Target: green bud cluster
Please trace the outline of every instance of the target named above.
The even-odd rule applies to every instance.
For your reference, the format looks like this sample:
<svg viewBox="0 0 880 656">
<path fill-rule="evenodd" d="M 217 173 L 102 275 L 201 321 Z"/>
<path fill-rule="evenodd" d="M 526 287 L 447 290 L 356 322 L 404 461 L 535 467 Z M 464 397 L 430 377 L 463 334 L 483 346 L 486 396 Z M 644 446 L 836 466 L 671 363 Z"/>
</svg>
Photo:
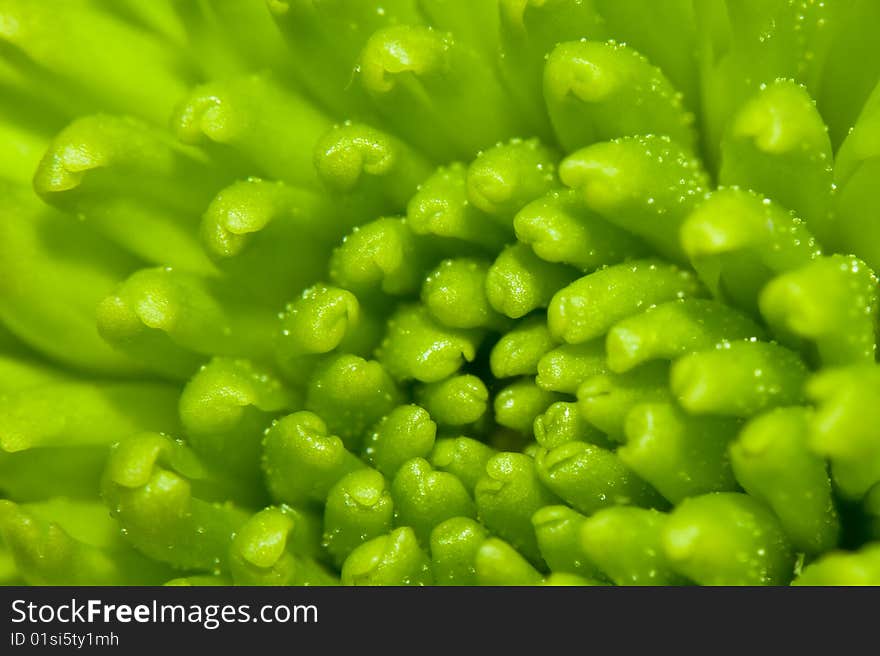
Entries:
<svg viewBox="0 0 880 656">
<path fill-rule="evenodd" d="M 185 3 L 167 0 L 0 0 L 0 151 L 0 584 L 101 585 L 880 585 L 880 367 L 876 360 L 880 245 L 880 5 L 874 0 L 736 2 L 732 0 L 252 0 Z"/>
</svg>

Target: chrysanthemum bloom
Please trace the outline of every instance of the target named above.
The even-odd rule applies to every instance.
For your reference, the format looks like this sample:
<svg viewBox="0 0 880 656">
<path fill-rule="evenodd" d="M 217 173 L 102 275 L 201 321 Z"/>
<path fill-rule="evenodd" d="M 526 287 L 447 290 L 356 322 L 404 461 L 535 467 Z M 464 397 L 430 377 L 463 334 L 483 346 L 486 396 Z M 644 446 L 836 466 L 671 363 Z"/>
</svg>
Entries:
<svg viewBox="0 0 880 656">
<path fill-rule="evenodd" d="M 58 0 L 0 0 L 0 582 L 41 584 L 724 584 L 880 584 L 880 368 L 876 363 L 877 269 L 880 257 L 880 6 L 875 0 L 279 0 Z"/>
</svg>

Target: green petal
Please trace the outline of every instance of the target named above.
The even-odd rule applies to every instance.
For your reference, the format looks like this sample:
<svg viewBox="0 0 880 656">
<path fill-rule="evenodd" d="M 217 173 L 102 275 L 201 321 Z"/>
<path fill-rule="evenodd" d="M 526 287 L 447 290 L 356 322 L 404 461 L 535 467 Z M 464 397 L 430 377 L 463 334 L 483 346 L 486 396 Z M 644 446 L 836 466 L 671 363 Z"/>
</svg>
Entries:
<svg viewBox="0 0 880 656">
<path fill-rule="evenodd" d="M 576 270 L 564 265 L 547 262 L 537 257 L 528 246 L 521 242 L 503 249 L 490 268 L 486 280 L 486 292 L 492 307 L 499 312 L 511 318 L 521 318 L 535 309 L 547 307 L 555 291 L 568 283 L 577 276 Z"/>
<path fill-rule="evenodd" d="M 355 220 L 353 210 L 313 191 L 250 177 L 222 189 L 206 207 L 199 230 L 202 247 L 220 271 L 224 273 L 230 286 L 243 289 L 243 293 L 275 308 L 289 300 L 292 290 L 299 290 L 325 276 L 332 245 L 339 241 Z M 295 258 L 289 257 L 292 242 L 302 244 L 304 251 Z"/>
<path fill-rule="evenodd" d="M 215 485 L 194 455 L 185 446 L 159 434 L 143 433 L 120 442 L 112 449 L 105 473 L 101 496 L 123 528 L 128 539 L 140 552 L 155 560 L 179 568 L 221 573 L 225 570 L 229 546 L 235 533 L 247 518 L 247 513 L 229 502 L 218 500 L 207 488 Z"/>
<path fill-rule="evenodd" d="M 686 220 L 681 229 L 681 240 L 684 249 L 704 283 L 715 297 L 751 313 L 757 313 L 757 298 L 761 289 L 775 275 L 798 267 L 821 255 L 821 250 L 801 219 L 770 200 L 737 188 L 722 188 L 708 195 Z"/>
<path fill-rule="evenodd" d="M 274 350 L 276 361 L 287 379 L 298 382 L 304 382 L 321 362 L 323 355 L 336 351 L 350 352 L 359 355 L 367 355 L 373 351 L 381 336 L 382 327 L 376 317 L 364 312 L 359 300 L 350 292 L 344 289 L 319 283 L 302 291 L 299 298 L 288 304 L 280 315 L 280 326 L 276 334 Z"/>
<path fill-rule="evenodd" d="M 331 126 L 331 120 L 303 98 L 286 90 L 278 81 L 265 74 L 254 74 L 219 82 L 214 82 L 195 88 L 177 109 L 172 120 L 172 128 L 181 141 L 192 144 L 207 143 L 220 158 L 229 157 L 232 153 L 255 166 L 266 175 L 295 184 L 317 185 L 317 175 L 312 164 L 312 148 L 316 142 Z"/>
<path fill-rule="evenodd" d="M 339 567 L 353 550 L 363 543 L 385 534 L 392 530 L 394 515 L 394 504 L 388 484 L 382 474 L 372 469 L 365 468 L 351 472 L 339 480 L 328 492 L 323 519 L 323 545 Z"/>
<path fill-rule="evenodd" d="M 609 267 L 583 277 L 557 292 L 553 297 L 548 308 L 548 325 L 553 336 L 570 344 L 582 343 L 604 335 L 615 323 L 657 303 L 698 295 L 703 290 L 690 272 L 658 260 L 640 260 Z"/>
<path fill-rule="evenodd" d="M 530 436 L 536 418 L 551 404 L 560 400 L 560 395 L 547 391 L 536 385 L 532 379 L 523 379 L 509 385 L 498 392 L 493 400 L 495 420 L 498 424 Z"/>
<path fill-rule="evenodd" d="M 630 506 L 615 506 L 600 510 L 585 520 L 581 530 L 582 547 L 588 558 L 616 585 L 657 586 L 686 584 L 686 580 L 675 572 L 664 555 L 662 537 L 668 516 L 658 511 Z"/>
<path fill-rule="evenodd" d="M 305 407 L 325 419 L 330 430 L 341 437 L 348 448 L 358 451 L 365 433 L 372 425 L 400 403 L 400 392 L 381 363 L 349 354 L 341 354 L 329 358 L 321 364 L 310 379 L 306 394 Z"/>
<path fill-rule="evenodd" d="M 321 418 L 311 412 L 301 411 L 287 416 L 273 423 L 266 433 L 263 443 L 262 467 L 265 473 L 267 487 L 275 500 L 293 505 L 324 502 L 331 488 L 345 475 L 366 466 L 358 457 L 346 449 L 342 440 L 338 437 L 328 434 L 327 426 Z"/>
<path fill-rule="evenodd" d="M 507 543 L 497 538 L 492 537 L 484 541 L 477 551 L 474 561 L 474 566 L 478 585 L 498 586 L 509 585 L 518 586 L 535 585 L 541 582 L 542 578 L 540 572 L 531 565 L 520 553 Z"/>
<path fill-rule="evenodd" d="M 534 127 L 531 131 L 546 139 L 553 133 L 547 119 L 542 93 L 542 76 L 545 64 L 545 59 L 559 42 L 583 37 L 592 38 L 604 38 L 606 32 L 592 0 L 584 2 L 545 2 L 529 0 L 500 0 L 498 9 L 500 18 L 500 59 L 499 66 L 502 79 L 515 97 L 517 105 Z"/>
<path fill-rule="evenodd" d="M 816 259 L 800 268 L 776 277 L 762 290 L 759 300 L 761 311 L 767 322 L 777 333 L 782 341 L 791 336 L 809 341 L 815 346 L 820 364 L 831 367 L 851 364 L 874 362 L 876 353 L 877 277 L 864 263 L 852 256 L 833 255 Z"/>
<path fill-rule="evenodd" d="M 184 388 L 179 401 L 180 418 L 186 432 L 187 442 L 201 458 L 236 477 L 257 481 L 260 473 L 259 467 L 263 434 L 274 418 L 284 411 L 299 405 L 296 395 L 287 389 L 269 370 L 246 360 L 216 357 L 200 369 Z"/>
<path fill-rule="evenodd" d="M 430 176 L 431 163 L 406 143 L 389 134 L 365 124 L 346 122 L 334 126 L 317 141 L 314 150 L 314 166 L 321 181 L 331 190 L 353 195 L 365 206 L 378 208 L 373 212 L 378 214 L 402 210 L 421 182 Z"/>
<path fill-rule="evenodd" d="M 148 125 L 130 118 L 102 115 L 78 118 L 55 136 L 34 173 L 34 190 L 47 202 L 88 222 L 109 239 L 130 253 L 151 263 L 177 266 L 196 273 L 210 274 L 216 271 L 199 247 L 196 228 L 200 214 L 218 186 L 228 179 L 228 174 L 214 167 L 197 151 L 180 147 L 163 133 Z"/>
<path fill-rule="evenodd" d="M 11 554 L 18 572 L 29 585 L 105 586 L 110 585 L 156 585 L 169 576 L 169 569 L 144 557 L 117 539 L 109 544 L 103 544 L 92 535 L 97 524 L 115 537 L 119 535 L 119 527 L 108 515 L 104 505 L 93 502 L 72 502 L 62 499 L 41 505 L 19 505 L 3 498 L 0 502 L 0 533 Z"/>
<path fill-rule="evenodd" d="M 467 258 L 458 258 L 443 260 L 438 267 L 428 274 L 422 286 L 421 297 L 423 303 L 437 321 L 451 328 L 473 328 L 502 329 L 508 325 L 508 321 L 497 313 L 490 305 L 485 289 L 490 265 L 486 261 Z"/>
<path fill-rule="evenodd" d="M 786 585 L 793 576 L 794 554 L 781 526 L 775 516 L 757 500 L 744 494 L 734 493 L 716 493 L 684 500 L 670 515 L 663 530 L 663 547 L 666 557 L 676 572 L 702 585 Z"/>
<path fill-rule="evenodd" d="M 607 373 L 606 355 L 602 340 L 598 339 L 576 344 L 563 344 L 545 353 L 538 362 L 537 369 L 536 383 L 542 389 L 571 394 L 576 393 L 580 383 L 592 377 Z"/>
<path fill-rule="evenodd" d="M 234 585 L 267 586 L 296 585 L 300 586 L 336 584 L 337 579 L 307 554 L 298 551 L 296 542 L 303 532 L 309 532 L 308 521 L 303 514 L 284 507 L 269 507 L 257 513 L 246 521 L 236 533 L 230 545 L 229 565 Z"/>
<path fill-rule="evenodd" d="M 811 378 L 807 387 L 807 395 L 816 405 L 816 414 L 811 423 L 810 446 L 813 451 L 830 460 L 833 479 L 843 497 L 859 500 L 880 478 L 880 424 L 875 418 L 880 397 L 880 369 L 875 365 L 863 365 L 823 371 Z"/>
<path fill-rule="evenodd" d="M 429 412 L 439 425 L 446 427 L 459 427 L 475 423 L 484 416 L 488 408 L 489 392 L 482 380 L 471 374 L 462 374 L 437 382 L 423 385 L 414 392 L 418 400 Z"/>
<path fill-rule="evenodd" d="M 586 377 L 577 389 L 578 406 L 582 415 L 589 423 L 615 441 L 623 441 L 625 425 L 628 414 L 638 404 L 670 401 L 673 397 L 668 385 L 669 375 L 669 366 L 663 362 L 652 362 L 622 374 L 606 373 Z"/>
<path fill-rule="evenodd" d="M 406 139 L 434 157 L 445 160 L 471 156 L 481 149 L 516 135 L 530 132 L 515 111 L 510 111 L 512 102 L 489 65 L 473 50 L 450 34 L 415 25 L 395 25 L 378 30 L 368 40 L 359 59 L 357 73 L 363 87 L 373 100 L 378 112 Z M 430 132 L 422 128 L 427 122 L 434 127 Z"/>
<path fill-rule="evenodd" d="M 518 241 L 530 246 L 537 256 L 548 262 L 568 264 L 588 273 L 603 266 L 648 254 L 647 247 L 639 240 L 624 230 L 606 221 L 590 210 L 577 192 L 573 190 L 554 190 L 530 203 L 520 210 L 514 218 L 514 227 Z"/>
<path fill-rule="evenodd" d="M 802 574 L 794 581 L 792 585 L 815 586 L 875 586 L 880 584 L 880 544 L 871 543 L 856 552 L 832 552 L 824 556 L 805 568 Z"/>
<path fill-rule="evenodd" d="M 449 519 L 437 525 L 431 533 L 430 544 L 433 577 L 436 585 L 448 585 L 461 586 L 477 584 L 476 557 L 482 545 L 488 537 L 488 532 L 478 521 L 465 517 L 458 517 Z"/>
<path fill-rule="evenodd" d="M 589 578 L 595 578 L 602 575 L 584 551 L 581 539 L 581 529 L 586 518 L 567 506 L 547 506 L 536 512 L 532 519 L 535 529 L 539 547 L 543 558 L 552 572 L 574 574 Z"/>
<path fill-rule="evenodd" d="M 682 95 L 677 92 L 661 70 L 632 48 L 614 42 L 602 43 L 583 40 L 560 43 L 551 53 L 544 68 L 544 96 L 556 136 L 565 149 L 570 152 L 597 142 L 628 136 L 647 134 L 665 135 L 687 148 L 693 149 L 696 137 L 693 127 L 694 117 L 682 107 Z"/>
<path fill-rule="evenodd" d="M 434 240 L 451 240 L 459 250 L 475 248 L 486 251 L 494 251 L 506 244 L 511 239 L 508 226 L 497 221 L 471 203 L 468 197 L 467 180 L 467 167 L 459 162 L 440 167 L 426 180 L 419 187 L 407 205 L 407 223 L 415 234 L 432 236 Z"/>
<path fill-rule="evenodd" d="M 458 477 L 468 491 L 473 497 L 478 481 L 486 474 L 486 465 L 497 453 L 495 449 L 480 441 L 464 436 L 453 438 L 445 438 L 437 440 L 430 458 L 430 462 L 434 468 L 451 473 Z"/>
<path fill-rule="evenodd" d="M 415 586 L 430 585 L 433 581 L 429 558 L 421 548 L 411 528 L 401 527 L 385 535 L 375 538 L 356 548 L 348 557 L 342 567 L 342 581 L 343 585 L 366 586 L 386 585 L 397 586 Z"/>
<path fill-rule="evenodd" d="M 685 298 L 664 303 L 648 309 L 643 313 L 619 321 L 607 332 L 606 343 L 609 369 L 615 372 L 625 372 L 642 363 L 654 360 L 671 360 L 691 352 L 714 348 L 722 342 L 765 337 L 764 329 L 745 316 L 733 309 L 718 302 L 696 298 Z"/>
<path fill-rule="evenodd" d="M 545 193 L 558 184 L 555 172 L 558 159 L 557 154 L 544 146 L 536 139 L 524 140 L 515 138 L 510 141 L 480 152 L 469 166 L 467 173 L 467 187 L 468 201 L 504 225 L 510 225 L 514 215 L 527 204 Z"/>
<path fill-rule="evenodd" d="M 538 365 L 544 355 L 552 349 L 555 343 L 549 332 L 545 316 L 539 314 L 525 318 L 508 331 L 495 343 L 490 354 L 490 366 L 492 375 L 498 378 L 506 378 L 523 375 L 535 375 L 538 371 Z"/>
<path fill-rule="evenodd" d="M 688 497 L 718 491 L 733 491 L 737 488 L 727 451 L 739 428 L 738 422 L 725 418 L 693 417 L 684 413 L 671 403 L 649 403 L 635 406 L 627 415 L 625 426 L 626 443 L 616 452 L 620 459 L 654 487 L 671 503 L 676 504 Z"/>
<path fill-rule="evenodd" d="M 437 426 L 427 411 L 418 405 L 409 404 L 396 407 L 380 420 L 364 440 L 364 456 L 366 461 L 385 475 L 391 480 L 404 463 L 414 458 L 426 458 L 432 451 L 435 441 Z"/>
<path fill-rule="evenodd" d="M 494 456 L 487 462 L 483 476 L 476 485 L 475 498 L 481 521 L 494 534 L 509 542 L 533 564 L 541 565 L 542 561 L 531 519 L 532 515 L 542 507 L 558 503 L 558 498 L 540 482 L 533 459 L 521 453 L 503 452 Z"/>
<path fill-rule="evenodd" d="M 359 55 L 372 33 L 383 25 L 420 22 L 420 16 L 413 0 L 362 0 L 354 4 L 337 0 L 321 0 L 317 3 L 310 0 L 267 0 L 267 5 L 274 18 L 291 53 L 290 62 L 299 83 L 337 115 L 356 115 L 362 117 L 371 113 L 365 106 L 367 98 L 358 86 L 351 83 Z"/>
<path fill-rule="evenodd" d="M 804 386 L 808 373 L 806 367 L 796 354 L 776 344 L 748 340 L 722 344 L 719 348 L 698 352 L 685 356 L 674 363 L 670 373 L 670 387 L 677 401 L 689 412 L 695 414 L 713 414 L 736 417 L 747 417 L 773 407 L 798 403 L 804 400 Z"/>
<path fill-rule="evenodd" d="M 395 512 L 395 523 L 399 526 L 410 526 L 421 543 L 427 546 L 433 528 L 444 521 L 453 517 L 476 517 L 476 506 L 461 481 L 453 474 L 442 471 L 435 471 L 427 461 L 421 458 L 413 458 L 402 465 L 395 475 L 391 485 L 391 493 L 394 500 Z"/>
<path fill-rule="evenodd" d="M 606 448 L 612 447 L 612 443 L 601 431 L 592 425 L 583 417 L 577 403 L 567 402 L 554 402 L 543 413 L 535 418 L 533 426 L 533 431 L 536 442 L 541 446 L 549 450 L 570 442 L 585 442 Z"/>
<path fill-rule="evenodd" d="M 427 260 L 431 252 L 427 244 L 412 232 L 404 219 L 380 218 L 356 228 L 344 238 L 341 245 L 334 251 L 329 264 L 329 274 L 333 282 L 360 295 L 380 291 L 390 295 L 407 295 L 417 290 L 430 266 Z"/>
<path fill-rule="evenodd" d="M 174 378 L 188 377 L 210 354 L 242 356 L 264 359 L 270 357 L 276 317 L 271 309 L 255 306 L 251 299 L 238 298 L 228 287 L 214 280 L 202 278 L 169 267 L 137 270 L 100 303 L 97 310 L 97 325 L 101 336 L 112 345 L 155 372 Z"/>
<path fill-rule="evenodd" d="M 444 327 L 433 320 L 425 307 L 416 305 L 406 305 L 397 310 L 389 319 L 385 338 L 377 353 L 379 360 L 393 377 L 399 380 L 413 379 L 427 383 L 440 381 L 455 373 L 464 363 L 473 361 L 482 338 L 482 332 L 474 329 L 461 329 Z"/>
<path fill-rule="evenodd" d="M 800 550 L 812 554 L 831 550 L 836 546 L 840 531 L 840 523 L 832 498 L 832 488 L 824 460 L 809 450 L 809 435 L 812 412 L 805 408 L 780 408 L 749 422 L 731 448 L 731 459 L 737 480 L 749 494 L 764 501 L 773 509 L 794 546 Z"/>
<path fill-rule="evenodd" d="M 802 218 L 821 243 L 829 247 L 839 243 L 832 215 L 832 148 L 826 127 L 807 91 L 790 80 L 779 80 L 765 87 L 739 109 L 732 119 L 721 145 L 722 158 L 719 179 L 721 185 L 740 186 L 773 199 Z"/>
<path fill-rule="evenodd" d="M 612 452 L 591 444 L 574 441 L 566 443 L 551 450 L 539 448 L 535 461 L 535 467 L 541 481 L 553 492 L 582 514 L 589 515 L 602 508 L 617 505 L 635 505 L 647 507 L 665 507 L 665 503 L 659 494 L 633 472 Z"/>
<path fill-rule="evenodd" d="M 648 135 L 621 138 L 588 146 L 569 155 L 559 166 L 559 176 L 563 183 L 581 194 L 587 207 L 611 223 L 643 239 L 661 253 L 675 261 L 684 261 L 684 255 L 677 236 L 680 226 L 705 193 L 708 183 L 707 177 L 694 157 L 667 136 Z"/>
</svg>

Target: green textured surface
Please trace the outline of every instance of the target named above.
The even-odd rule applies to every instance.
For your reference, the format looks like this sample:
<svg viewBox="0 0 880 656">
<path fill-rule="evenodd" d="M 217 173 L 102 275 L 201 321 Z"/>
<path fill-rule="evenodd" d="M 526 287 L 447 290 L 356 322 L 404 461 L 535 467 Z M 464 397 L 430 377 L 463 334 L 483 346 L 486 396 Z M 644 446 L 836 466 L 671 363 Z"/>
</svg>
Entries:
<svg viewBox="0 0 880 656">
<path fill-rule="evenodd" d="M 876 0 L 354 0 L 153 0 L 142 2 L 0 0 L 0 584 L 195 585 L 880 585 L 880 368 L 877 357 L 880 192 L 880 9 Z"/>
</svg>

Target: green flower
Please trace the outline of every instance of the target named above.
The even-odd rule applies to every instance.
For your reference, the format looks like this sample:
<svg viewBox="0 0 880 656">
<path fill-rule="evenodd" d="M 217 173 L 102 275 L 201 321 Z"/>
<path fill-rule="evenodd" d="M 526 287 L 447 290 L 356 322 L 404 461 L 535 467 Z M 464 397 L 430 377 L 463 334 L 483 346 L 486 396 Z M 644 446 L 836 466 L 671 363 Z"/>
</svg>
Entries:
<svg viewBox="0 0 880 656">
<path fill-rule="evenodd" d="M 96 585 L 786 585 L 880 584 L 880 366 L 876 361 L 880 239 L 880 5 L 873 0 L 762 0 L 261 0 L 182 2 L 174 0 L 0 0 L 0 258 L 0 583 Z"/>
</svg>

